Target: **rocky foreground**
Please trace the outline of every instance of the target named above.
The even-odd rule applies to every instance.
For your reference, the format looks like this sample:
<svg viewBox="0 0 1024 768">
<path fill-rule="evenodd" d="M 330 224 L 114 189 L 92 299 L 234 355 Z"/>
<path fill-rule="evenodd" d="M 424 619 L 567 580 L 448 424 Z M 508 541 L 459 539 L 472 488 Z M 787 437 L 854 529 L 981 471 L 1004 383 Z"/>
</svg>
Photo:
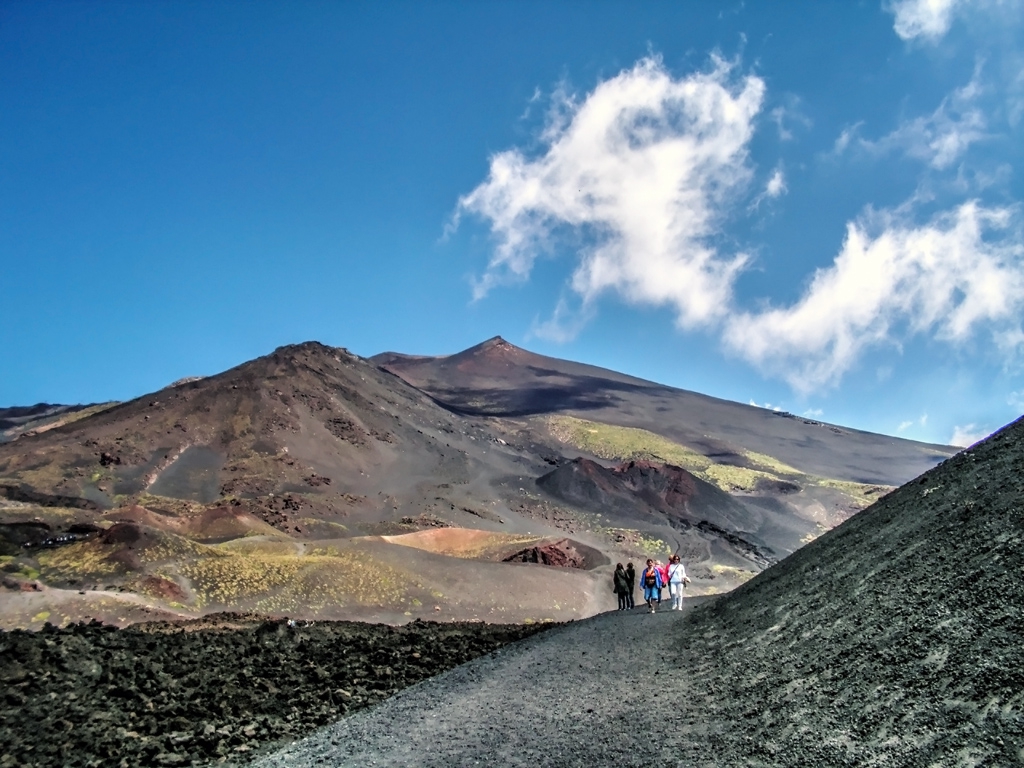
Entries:
<svg viewBox="0 0 1024 768">
<path fill-rule="evenodd" d="M 287 742 L 350 713 L 379 702 L 403 688 L 542 630 L 545 626 L 413 622 L 402 627 L 344 622 L 289 625 L 288 621 L 228 615 L 185 624 L 158 623 L 119 629 L 94 623 L 58 628 L 48 625 L 42 632 L 0 632 L 0 694 L 4 706 L 0 729 L 0 767 L 204 765 L 221 762 L 242 762 L 269 744 Z"/>
</svg>

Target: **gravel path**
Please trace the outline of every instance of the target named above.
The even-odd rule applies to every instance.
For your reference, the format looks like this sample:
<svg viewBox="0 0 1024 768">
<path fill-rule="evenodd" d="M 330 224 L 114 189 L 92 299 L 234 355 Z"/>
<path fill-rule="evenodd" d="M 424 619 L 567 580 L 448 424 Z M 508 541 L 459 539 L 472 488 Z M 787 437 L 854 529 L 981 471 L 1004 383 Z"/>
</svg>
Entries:
<svg viewBox="0 0 1024 768">
<path fill-rule="evenodd" d="M 685 642 L 689 610 L 678 612 L 663 610 L 652 616 L 639 607 L 633 612 L 611 612 L 555 629 L 504 648 L 402 692 L 370 710 L 321 729 L 311 737 L 255 764 L 261 766 L 433 766 L 474 765 L 517 766 L 634 765 L 649 739 L 636 727 L 634 710 L 646 695 L 657 705 L 671 701 L 666 691 L 659 691 L 658 682 L 671 680 L 674 693 L 686 679 L 685 670 L 678 667 L 679 649 Z"/>
</svg>

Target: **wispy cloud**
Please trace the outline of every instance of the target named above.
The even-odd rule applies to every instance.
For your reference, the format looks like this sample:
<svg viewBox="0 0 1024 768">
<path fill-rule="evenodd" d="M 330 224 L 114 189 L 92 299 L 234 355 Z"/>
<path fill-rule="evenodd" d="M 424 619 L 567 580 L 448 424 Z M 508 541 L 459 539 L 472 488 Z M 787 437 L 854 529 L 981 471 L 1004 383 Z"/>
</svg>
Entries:
<svg viewBox="0 0 1024 768">
<path fill-rule="evenodd" d="M 769 119 L 776 125 L 780 141 L 790 141 L 795 138 L 793 128 L 797 126 L 804 128 L 812 127 L 812 121 L 805 113 L 800 98 L 792 94 L 788 94 L 783 97 L 784 103 L 771 109 L 767 114 Z"/>
<path fill-rule="evenodd" d="M 473 289 L 477 299 L 501 282 L 527 279 L 537 257 L 559 244 L 571 243 L 579 258 L 570 284 L 586 305 L 605 291 L 616 291 L 629 301 L 672 306 L 682 327 L 696 327 L 721 317 L 728 309 L 733 281 L 748 260 L 744 254 L 721 255 L 712 243 L 729 200 L 749 181 L 748 145 L 766 86 L 757 76 L 738 77 L 733 64 L 713 56 L 709 70 L 674 79 L 657 57 L 649 57 L 594 88 L 584 99 L 564 93 L 558 98 L 543 136 L 544 152 L 532 159 L 515 149 L 492 156 L 487 180 L 459 201 L 457 216 L 471 212 L 488 220 L 498 244 L 486 272 Z"/>
<path fill-rule="evenodd" d="M 862 123 L 858 123 L 843 130 L 833 146 L 836 155 L 855 149 L 878 157 L 897 151 L 923 161 L 935 169 L 941 170 L 951 167 L 964 155 L 971 145 L 985 138 L 987 121 L 977 102 L 982 90 L 979 68 L 969 83 L 947 95 L 933 113 L 905 121 L 889 134 L 874 141 L 861 136 Z"/>
<path fill-rule="evenodd" d="M 989 435 L 991 431 L 972 423 L 961 426 L 955 426 L 953 433 L 949 440 L 949 444 L 954 446 L 966 448 L 981 440 Z"/>
<path fill-rule="evenodd" d="M 1018 22 L 1022 3 L 1018 0 L 884 0 L 883 8 L 894 15 L 893 31 L 903 40 L 937 43 L 948 33 L 956 19 L 976 18 L 982 13 L 1010 23 Z"/>
<path fill-rule="evenodd" d="M 594 310 L 592 306 L 574 307 L 570 298 L 564 294 L 559 300 L 552 315 L 547 320 L 535 319 L 530 330 L 530 335 L 557 343 L 565 343 L 574 339 L 594 316 Z"/>
<path fill-rule="evenodd" d="M 916 424 L 922 428 L 926 426 L 929 414 L 925 413 L 918 419 L 912 419 L 901 422 L 897 429 L 897 434 L 901 434 Z"/>
<path fill-rule="evenodd" d="M 765 193 L 768 197 L 775 198 L 786 192 L 787 188 L 784 174 L 781 169 L 776 169 L 766 185 Z"/>
<path fill-rule="evenodd" d="M 886 4 L 887 10 L 894 14 L 894 30 L 901 39 L 910 40 L 921 38 L 934 41 L 945 35 L 950 29 L 956 10 L 970 4 L 965 0 L 893 0 Z"/>
<path fill-rule="evenodd" d="M 781 168 L 776 168 L 766 183 L 764 189 L 755 197 L 750 206 L 752 210 L 756 210 L 764 200 L 777 198 L 784 194 L 788 191 L 785 178 L 785 174 Z"/>
<path fill-rule="evenodd" d="M 1024 415 L 1024 390 L 1011 392 L 1007 399 L 1007 404 L 1011 406 L 1018 414 Z"/>
<path fill-rule="evenodd" d="M 725 326 L 725 343 L 740 356 L 806 392 L 834 384 L 868 347 L 893 340 L 897 335 L 927 333 L 952 342 L 963 342 L 983 324 L 996 329 L 1020 327 L 1020 312 L 1024 302 L 1024 247 L 1012 238 L 997 237 L 1019 224 L 1016 209 L 984 207 L 972 201 L 921 226 L 908 222 L 902 212 L 868 212 L 860 220 L 849 223 L 843 248 L 830 267 L 819 269 L 801 299 L 790 307 L 732 314 Z"/>
</svg>

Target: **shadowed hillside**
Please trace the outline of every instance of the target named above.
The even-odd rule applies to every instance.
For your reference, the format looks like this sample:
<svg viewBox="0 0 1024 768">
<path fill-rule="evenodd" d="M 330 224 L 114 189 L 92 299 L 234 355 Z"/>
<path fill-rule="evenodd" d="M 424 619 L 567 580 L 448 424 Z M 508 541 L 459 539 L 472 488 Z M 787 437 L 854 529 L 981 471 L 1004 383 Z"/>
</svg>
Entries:
<svg viewBox="0 0 1024 768">
<path fill-rule="evenodd" d="M 597 367 L 536 355 L 496 337 L 463 352 L 445 357 L 418 357 L 386 352 L 371 359 L 456 412 L 479 415 L 521 417 L 548 414 L 570 414 L 596 422 L 645 429 L 690 447 L 722 463 L 742 462 L 736 447 L 767 455 L 809 474 L 869 484 L 897 485 L 931 468 L 952 454 L 949 448 L 863 432 L 664 386 Z"/>
</svg>

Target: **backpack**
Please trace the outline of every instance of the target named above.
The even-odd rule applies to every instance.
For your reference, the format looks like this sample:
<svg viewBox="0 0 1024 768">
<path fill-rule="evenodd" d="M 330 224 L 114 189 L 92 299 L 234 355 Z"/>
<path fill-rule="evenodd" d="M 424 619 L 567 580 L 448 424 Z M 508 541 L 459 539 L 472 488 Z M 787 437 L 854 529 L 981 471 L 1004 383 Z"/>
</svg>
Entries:
<svg viewBox="0 0 1024 768">
<path fill-rule="evenodd" d="M 653 569 L 645 571 L 644 577 L 645 581 L 645 587 L 651 588 L 655 587 L 657 583 L 656 579 L 656 575 Z"/>
</svg>

